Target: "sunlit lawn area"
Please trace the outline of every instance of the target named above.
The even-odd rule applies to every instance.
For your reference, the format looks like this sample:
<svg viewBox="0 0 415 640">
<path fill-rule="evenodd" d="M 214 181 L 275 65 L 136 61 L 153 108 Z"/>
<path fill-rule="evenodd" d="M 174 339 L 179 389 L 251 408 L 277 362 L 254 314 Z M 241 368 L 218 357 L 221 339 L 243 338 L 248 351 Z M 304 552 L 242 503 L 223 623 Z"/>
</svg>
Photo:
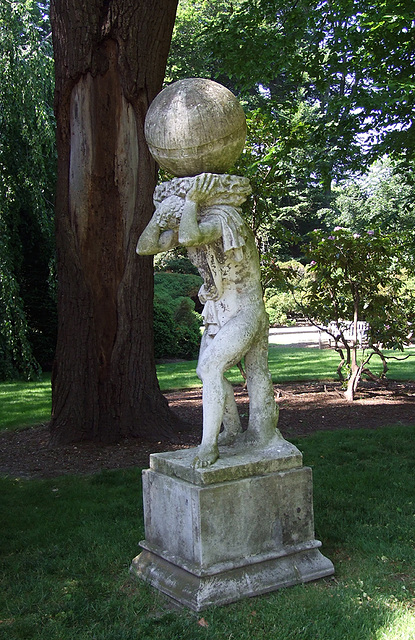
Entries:
<svg viewBox="0 0 415 640">
<path fill-rule="evenodd" d="M 50 376 L 44 375 L 42 381 L 30 382 L 12 382 L 0 383 L 0 429 L 18 428 L 48 421 L 50 417 L 51 401 Z M 269 350 L 269 364 L 274 384 L 290 382 L 317 380 L 335 380 L 339 357 L 334 351 L 326 349 L 283 347 L 271 346 Z M 162 391 L 191 388 L 202 385 L 196 374 L 196 361 L 182 361 L 180 362 L 168 362 L 157 365 L 157 374 Z M 388 378 L 396 380 L 415 380 L 415 358 L 411 357 L 404 361 L 390 360 Z M 243 381 L 239 371 L 235 366 L 226 376 L 235 384 L 239 384 Z M 381 360 L 376 356 L 371 362 L 374 371 L 381 371 Z M 415 355 L 415 347 L 406 351 Z M 388 354 L 396 355 L 393 351 Z"/>
<path fill-rule="evenodd" d="M 129 564 L 138 551 L 138 541 L 144 537 L 140 469 L 101 472 L 93 476 L 66 476 L 45 480 L 23 480 L 1 477 L 0 538 L 1 567 L 0 590 L 0 638 L 6 640 L 254 640 L 413 640 L 415 636 L 415 485 L 413 477 L 415 427 L 396 426 L 376 431 L 355 430 L 319 433 L 294 441 L 304 454 L 304 463 L 313 467 L 316 537 L 323 542 L 322 551 L 334 562 L 336 573 L 333 578 L 290 588 L 220 608 L 211 608 L 196 616 L 186 611 L 169 609 L 156 591 L 130 577 Z"/>
<path fill-rule="evenodd" d="M 44 375 L 41 381 L 27 382 L 18 381 L 16 382 L 6 382 L 0 383 L 0 429 L 9 428 L 10 429 L 22 427 L 49 421 L 51 410 L 51 383 L 50 376 Z"/>
<path fill-rule="evenodd" d="M 274 383 L 278 383 L 320 380 L 338 380 L 336 372 L 339 361 L 338 353 L 330 349 L 304 348 L 271 346 L 269 350 L 269 365 Z M 160 364 L 157 368 L 159 382 L 162 390 L 200 386 L 202 384 L 195 374 L 196 361 Z M 411 357 L 403 361 L 389 360 L 388 378 L 396 380 L 415 380 L 415 358 Z M 235 384 L 241 383 L 243 377 L 235 366 L 226 376 Z M 377 355 L 371 359 L 371 366 L 374 372 L 380 373 L 382 369 L 381 361 Z M 415 357 L 415 348 L 407 349 L 405 353 L 412 353 Z M 388 355 L 395 355 L 402 357 L 393 352 L 384 352 Z"/>
</svg>

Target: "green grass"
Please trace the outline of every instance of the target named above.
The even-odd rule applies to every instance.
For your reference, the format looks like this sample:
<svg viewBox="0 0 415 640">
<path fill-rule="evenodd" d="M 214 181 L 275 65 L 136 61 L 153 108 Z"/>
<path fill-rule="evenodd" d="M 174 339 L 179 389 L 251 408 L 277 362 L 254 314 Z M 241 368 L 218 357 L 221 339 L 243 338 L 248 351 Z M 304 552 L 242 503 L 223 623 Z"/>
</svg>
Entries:
<svg viewBox="0 0 415 640">
<path fill-rule="evenodd" d="M 220 608 L 211 608 L 199 615 L 169 609 L 155 590 L 129 577 L 128 566 L 138 551 L 137 542 L 144 537 L 139 470 L 109 471 L 87 477 L 68 476 L 47 480 L 21 480 L 13 478 L 0 478 L 1 503 L 0 518 L 1 577 L 0 588 L 0 639 L 10 640 L 229 640 L 412 640 L 415 636 L 415 484 L 413 480 L 415 427 L 396 426 L 376 431 L 344 431 L 319 433 L 295 441 L 304 454 L 304 463 L 313 467 L 316 537 L 323 541 L 323 551 L 334 563 L 337 575 L 333 578 L 287 589 Z M 208 627 L 197 624 L 202 616 Z"/>
<path fill-rule="evenodd" d="M 269 347 L 269 365 L 274 383 L 278 383 L 313 380 L 326 380 L 335 379 L 339 356 L 331 350 L 322 350 L 307 348 L 283 347 Z M 184 389 L 194 387 L 201 386 L 201 382 L 195 372 L 197 360 L 189 362 L 165 363 L 157 366 L 157 373 L 161 389 L 165 391 L 180 388 Z M 244 381 L 237 367 L 233 367 L 225 376 L 234 384 L 239 384 Z"/>
<path fill-rule="evenodd" d="M 326 349 L 287 347 L 281 347 L 271 346 L 269 350 L 269 365 L 274 383 L 299 382 L 317 380 L 337 380 L 336 370 L 339 363 L 339 355 L 331 349 Z M 196 360 L 188 362 L 166 363 L 157 366 L 158 379 L 162 390 L 183 389 L 200 386 L 201 382 L 195 374 Z M 415 380 L 415 359 L 412 357 L 400 362 L 393 360 L 389 361 L 388 378 L 395 380 Z M 235 367 L 226 374 L 233 384 L 241 383 L 242 379 L 239 369 Z M 381 359 L 377 356 L 372 358 L 371 365 L 374 372 L 378 373 L 382 371 Z M 406 353 L 412 353 L 415 357 L 415 348 L 406 349 Z M 396 355 L 396 352 L 386 351 L 386 355 Z"/>
<path fill-rule="evenodd" d="M 0 383 L 0 429 L 15 429 L 46 422 L 50 419 L 51 403 L 50 377 L 44 376 L 42 381 L 30 382 L 10 382 Z M 269 365 L 274 383 L 279 383 L 318 380 L 335 380 L 339 357 L 334 351 L 327 349 L 322 350 L 311 348 L 277 347 L 271 346 L 269 350 Z M 172 362 L 157 365 L 157 374 L 162 391 L 193 388 L 202 385 L 196 374 L 196 360 L 192 361 Z M 415 380 L 415 361 L 413 357 L 401 362 L 390 360 L 388 378 L 395 380 Z M 239 384 L 243 381 L 239 370 L 235 367 L 226 374 L 233 384 Z M 377 357 L 372 359 L 373 371 L 381 372 L 381 360 Z M 415 355 L 415 347 L 406 351 Z M 386 352 L 392 356 L 394 352 Z"/>
<path fill-rule="evenodd" d="M 42 381 L 26 382 L 20 381 L 0 383 L 0 430 L 5 429 L 14 429 L 24 427 L 49 421 L 51 410 L 51 383 L 50 376 L 44 375 Z"/>
</svg>

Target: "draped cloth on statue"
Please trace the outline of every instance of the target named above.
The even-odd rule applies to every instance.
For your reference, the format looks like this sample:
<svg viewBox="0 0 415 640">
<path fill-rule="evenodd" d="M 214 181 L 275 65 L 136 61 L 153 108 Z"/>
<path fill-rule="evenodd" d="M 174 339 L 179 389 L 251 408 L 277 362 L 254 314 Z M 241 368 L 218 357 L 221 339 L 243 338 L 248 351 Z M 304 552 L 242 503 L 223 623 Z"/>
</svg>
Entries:
<svg viewBox="0 0 415 640">
<path fill-rule="evenodd" d="M 220 330 L 220 322 L 218 318 L 217 305 L 223 293 L 223 279 L 221 265 L 221 256 L 233 250 L 233 260 L 240 263 L 243 259 L 243 249 L 246 239 L 246 225 L 238 209 L 228 205 L 210 206 L 202 212 L 201 221 L 207 220 L 214 218 L 219 219 L 222 233 L 221 237 L 217 242 L 188 249 L 190 259 L 197 267 L 205 280 L 199 291 L 199 298 L 204 307 L 202 314 L 204 321 L 205 329 L 212 337 Z"/>
</svg>

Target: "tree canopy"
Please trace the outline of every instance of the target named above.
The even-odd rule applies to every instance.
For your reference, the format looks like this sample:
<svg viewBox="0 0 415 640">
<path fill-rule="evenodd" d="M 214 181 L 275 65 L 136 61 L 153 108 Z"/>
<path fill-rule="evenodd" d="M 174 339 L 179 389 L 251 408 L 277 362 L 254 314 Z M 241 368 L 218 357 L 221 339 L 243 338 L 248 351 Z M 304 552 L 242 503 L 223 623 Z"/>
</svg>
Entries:
<svg viewBox="0 0 415 640">
<path fill-rule="evenodd" d="M 38 368 L 37 360 L 53 359 L 55 305 L 53 299 L 53 278 L 51 273 L 53 257 L 53 209 L 56 153 L 54 135 L 53 98 L 53 58 L 47 7 L 33 0 L 23 2 L 1 2 L 0 7 L 0 230 L 2 238 L 0 248 L 0 378 L 16 375 L 33 376 Z"/>
<path fill-rule="evenodd" d="M 386 233 L 392 225 L 406 234 L 409 252 L 414 253 L 412 235 L 415 195 L 412 175 L 415 161 L 414 101 L 415 23 L 411 6 L 404 0 L 287 0 L 180 0 L 164 82 L 197 75 L 217 80 L 237 94 L 247 114 L 249 130 L 246 148 L 234 171 L 250 177 L 254 192 L 244 212 L 257 235 L 260 250 L 286 260 L 303 255 L 297 239 L 316 227 L 348 226 L 357 233 L 375 222 Z M 47 0 L 4 1 L 0 5 L 0 229 L 3 239 L 0 249 L 0 376 L 35 375 L 39 362 L 50 364 L 55 337 L 53 210 L 56 154 L 54 137 L 53 96 L 53 60 Z M 371 170 L 366 181 L 356 181 L 341 192 L 332 186 L 367 170 L 386 153 L 395 162 L 380 170 L 389 178 L 376 185 L 376 170 Z M 134 46 L 127 53 L 134 58 Z M 144 28 L 149 15 L 143 14 Z M 134 91 L 133 80 L 128 90 Z"/>
<path fill-rule="evenodd" d="M 236 169 L 248 175 L 254 184 L 251 225 L 268 238 L 270 231 L 280 237 L 282 227 L 305 234 L 317 223 L 316 212 L 330 202 L 332 183 L 365 171 L 375 159 L 387 151 L 410 160 L 414 154 L 413 125 L 413 82 L 415 22 L 404 2 L 393 3 L 388 0 L 343 0 L 339 2 L 294 0 L 284 3 L 273 0 L 241 0 L 214 2 L 210 0 L 180 0 L 166 77 L 167 81 L 193 75 L 209 77 L 224 84 L 238 95 L 246 109 L 250 128 L 247 149 Z M 288 244 L 284 250 L 289 253 L 294 248 Z"/>
<path fill-rule="evenodd" d="M 332 334 L 343 363 L 349 367 L 346 397 L 351 401 L 362 373 L 366 370 L 371 357 L 375 353 L 381 356 L 386 365 L 386 360 L 382 354 L 382 349 L 397 349 L 402 350 L 412 332 L 412 321 L 414 309 L 413 284 L 408 277 L 408 272 L 405 268 L 405 257 L 399 246 L 399 238 L 394 234 L 389 236 L 374 229 L 367 229 L 358 234 L 338 226 L 329 234 L 316 230 L 311 235 L 307 251 L 312 276 L 309 280 L 303 294 L 302 306 L 306 315 L 326 327 L 332 322 L 336 330 Z M 363 321 L 367 323 L 367 345 L 357 341 L 358 323 Z M 358 348 L 370 347 L 369 351 L 363 350 L 359 364 Z M 347 357 L 343 359 L 343 350 L 347 351 Z"/>
<path fill-rule="evenodd" d="M 180 0 L 167 76 L 169 80 L 192 75 L 206 75 L 226 84 L 247 100 L 249 106 L 272 104 L 276 112 L 282 114 L 284 105 L 290 113 L 301 99 L 314 106 L 318 115 L 317 128 L 329 151 L 334 152 L 341 164 L 350 162 L 355 151 L 360 156 L 359 150 L 346 147 L 360 133 L 367 133 L 377 126 L 379 138 L 372 142 L 383 142 L 382 149 L 399 149 L 396 141 L 401 140 L 400 150 L 413 156 L 414 150 L 413 127 L 413 92 L 415 52 L 414 44 L 415 22 L 411 9 L 405 0 L 344 0 L 334 3 L 329 0 L 291 0 L 287 3 L 273 0 L 214 0 Z M 324 137 L 322 124 L 329 128 Z M 404 128 L 406 136 L 398 135 Z"/>
</svg>

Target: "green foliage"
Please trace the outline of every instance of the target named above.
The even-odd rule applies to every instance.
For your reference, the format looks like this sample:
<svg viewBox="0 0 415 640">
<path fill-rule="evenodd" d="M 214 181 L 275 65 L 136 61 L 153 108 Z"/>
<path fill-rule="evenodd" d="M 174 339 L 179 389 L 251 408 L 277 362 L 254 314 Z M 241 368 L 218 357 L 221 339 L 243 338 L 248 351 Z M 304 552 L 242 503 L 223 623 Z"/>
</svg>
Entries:
<svg viewBox="0 0 415 640">
<path fill-rule="evenodd" d="M 248 134 L 244 151 L 236 165 L 235 172 L 249 178 L 252 188 L 252 195 L 243 206 L 244 215 L 257 238 L 257 243 L 262 254 L 272 251 L 274 258 L 287 259 L 296 254 L 299 237 L 312 229 L 317 223 L 316 211 L 326 203 L 325 195 L 309 180 L 310 166 L 305 157 L 306 152 L 301 153 L 299 149 L 298 132 L 293 122 L 291 131 L 287 123 L 291 117 L 288 111 L 284 115 L 279 111 L 261 108 L 247 113 Z M 302 144 L 307 144 L 304 132 Z"/>
<path fill-rule="evenodd" d="M 408 285 L 408 275 L 405 271 L 398 235 L 384 235 L 371 229 L 363 233 L 355 233 L 338 226 L 330 235 L 318 230 L 313 231 L 307 250 L 312 276 L 302 298 L 302 305 L 306 315 L 326 327 L 330 320 L 336 324 L 336 333 L 332 335 L 336 342 L 336 347 L 345 365 L 350 366 L 348 392 L 350 400 L 362 373 L 368 371 L 367 366 L 373 353 L 381 354 L 383 348 L 403 350 L 411 330 L 414 308 L 413 288 Z M 369 323 L 368 337 L 371 350 L 367 353 L 363 352 L 360 364 L 357 363 L 357 324 L 361 320 Z M 344 321 L 352 322 L 353 329 L 348 336 L 344 330 Z M 347 353 L 347 358 L 343 357 L 343 347 Z"/>
<path fill-rule="evenodd" d="M 231 2 L 207 0 L 180 0 L 167 73 L 168 82 L 190 76 L 203 76 L 219 81 L 238 95 L 246 111 L 248 123 L 247 147 L 234 170 L 252 180 L 253 193 L 244 210 L 262 252 L 272 249 L 276 258 L 283 259 L 300 255 L 298 246 L 290 234 L 304 235 L 318 225 L 317 211 L 330 206 L 332 182 L 363 172 L 386 149 L 390 149 L 410 160 L 414 153 L 413 92 L 412 69 L 414 65 L 413 33 L 415 24 L 403 0 L 397 3 L 380 1 L 355 3 L 344 0 L 340 2 L 281 2 L 273 0 L 235 0 Z M 373 205 L 372 218 L 377 215 Z"/>
<path fill-rule="evenodd" d="M 172 311 L 168 307 L 169 300 L 165 297 L 160 298 L 155 294 L 154 301 L 153 321 L 154 333 L 154 352 L 157 359 L 168 357 L 174 357 L 177 346 L 175 338 L 175 328 Z"/>
<path fill-rule="evenodd" d="M 53 193 L 55 178 L 55 153 L 53 105 L 53 65 L 49 26 L 45 6 L 32 0 L 23 2 L 1 2 L 0 7 L 0 228 L 2 238 L 0 265 L 0 303 L 2 310 L 0 316 L 0 344 L 4 360 L 0 368 L 0 378 L 16 372 L 25 377 L 32 376 L 37 368 L 34 359 L 51 360 L 54 348 L 54 323 L 56 319 L 55 303 L 50 282 L 54 251 L 53 230 Z"/>
<path fill-rule="evenodd" d="M 393 232 L 412 233 L 414 225 L 415 201 L 415 186 L 410 172 L 403 170 L 401 166 L 386 159 L 372 164 L 366 175 L 358 180 L 348 182 L 345 186 L 336 188 L 330 207 L 319 212 L 324 225 L 330 228 L 337 226 L 345 226 L 356 232 L 364 232 L 369 228 L 378 228 L 384 233 Z"/>
<path fill-rule="evenodd" d="M 202 282 L 200 276 L 188 273 L 164 272 L 155 272 L 154 303 L 154 332 L 155 354 L 156 358 L 183 358 L 187 359 L 196 357 L 199 349 L 201 335 L 200 331 L 201 319 L 200 315 L 195 312 L 195 302 L 190 298 L 195 298 Z"/>
<path fill-rule="evenodd" d="M 263 281 L 266 285 L 264 293 L 264 298 L 266 310 L 269 316 L 271 326 L 294 324 L 296 319 L 302 316 L 302 311 L 293 294 L 294 283 L 296 290 L 303 289 L 306 276 L 306 269 L 302 264 L 294 260 L 286 262 L 278 262 L 267 256 L 268 259 L 263 261 L 262 270 Z"/>
<path fill-rule="evenodd" d="M 197 268 L 191 262 L 187 255 L 187 250 L 182 247 L 178 247 L 162 253 L 156 254 L 154 258 L 154 267 L 156 272 L 159 271 L 171 272 L 185 274 L 199 275 Z"/>
<path fill-rule="evenodd" d="M 33 357 L 31 347 L 28 340 L 26 319 L 18 285 L 14 276 L 9 251 L 9 241 L 6 225 L 0 216 L 0 235 L 2 239 L 0 246 L 0 380 L 11 379 L 21 375 L 29 380 L 38 374 L 38 366 Z"/>
<path fill-rule="evenodd" d="M 282 292 L 277 293 L 273 293 L 269 290 L 265 290 L 265 307 L 269 317 L 269 322 L 271 327 L 280 326 L 288 326 L 295 323 L 295 318 L 293 317 L 293 300 L 291 294 Z"/>
<path fill-rule="evenodd" d="M 414 47 L 415 25 L 410 5 L 404 0 L 373 0 L 362 7 L 361 26 L 364 30 L 365 44 L 363 55 L 364 67 L 376 88 L 371 107 L 372 124 L 380 129 L 379 144 L 381 150 L 409 160 L 415 157 L 415 128 L 413 113 L 415 105 L 413 69 L 415 62 L 415 51 Z"/>
<path fill-rule="evenodd" d="M 195 312 L 195 303 L 189 297 L 179 298 L 174 313 L 174 320 L 176 328 L 175 333 L 178 345 L 177 356 L 182 358 L 191 359 L 195 357 L 199 351 L 201 336 L 201 323 L 202 319 L 200 315 Z"/>
<path fill-rule="evenodd" d="M 414 578 L 414 535 L 413 518 L 415 499 L 413 478 L 414 452 L 408 444 L 415 435 L 414 427 L 392 426 L 375 431 L 355 430 L 317 433 L 294 443 L 303 451 L 305 464 L 312 466 L 316 537 L 322 541 L 322 550 L 334 563 L 336 574 L 334 578 L 283 589 L 267 595 L 246 599 L 226 607 L 210 608 L 198 617 L 185 610 L 171 609 L 155 590 L 129 576 L 128 567 L 139 551 L 137 544 L 144 536 L 140 473 L 138 469 L 107 471 L 91 476 L 64 476 L 47 480 L 0 479 L 2 500 L 0 527 L 2 575 L 0 637 L 9 640 L 128 640 L 197 639 L 222 640 L 233 637 L 239 640 L 261 640 L 265 638 L 293 640 L 413 640 L 415 629 L 412 586 Z M 202 616 L 207 627 L 198 624 Z"/>
<path fill-rule="evenodd" d="M 156 272 L 154 276 L 154 284 L 157 295 L 165 295 L 174 298 L 186 296 L 192 298 L 196 297 L 202 282 L 202 278 L 198 275 L 189 273 L 183 274 L 182 273 Z"/>
<path fill-rule="evenodd" d="M 336 227 L 330 235 L 316 229 L 311 235 L 311 241 L 307 248 L 307 254 L 310 259 L 310 272 L 314 275 L 309 281 L 309 287 L 303 298 L 303 303 L 310 316 L 326 323 L 343 319 L 353 319 L 356 313 L 359 320 L 367 321 L 370 325 L 370 340 L 373 345 L 381 343 L 387 348 L 403 348 L 408 336 L 412 311 L 411 293 L 407 290 L 406 283 L 407 279 L 399 253 L 399 237 L 392 235 L 384 235 L 371 229 L 361 234 L 352 232 L 344 228 Z"/>
</svg>

